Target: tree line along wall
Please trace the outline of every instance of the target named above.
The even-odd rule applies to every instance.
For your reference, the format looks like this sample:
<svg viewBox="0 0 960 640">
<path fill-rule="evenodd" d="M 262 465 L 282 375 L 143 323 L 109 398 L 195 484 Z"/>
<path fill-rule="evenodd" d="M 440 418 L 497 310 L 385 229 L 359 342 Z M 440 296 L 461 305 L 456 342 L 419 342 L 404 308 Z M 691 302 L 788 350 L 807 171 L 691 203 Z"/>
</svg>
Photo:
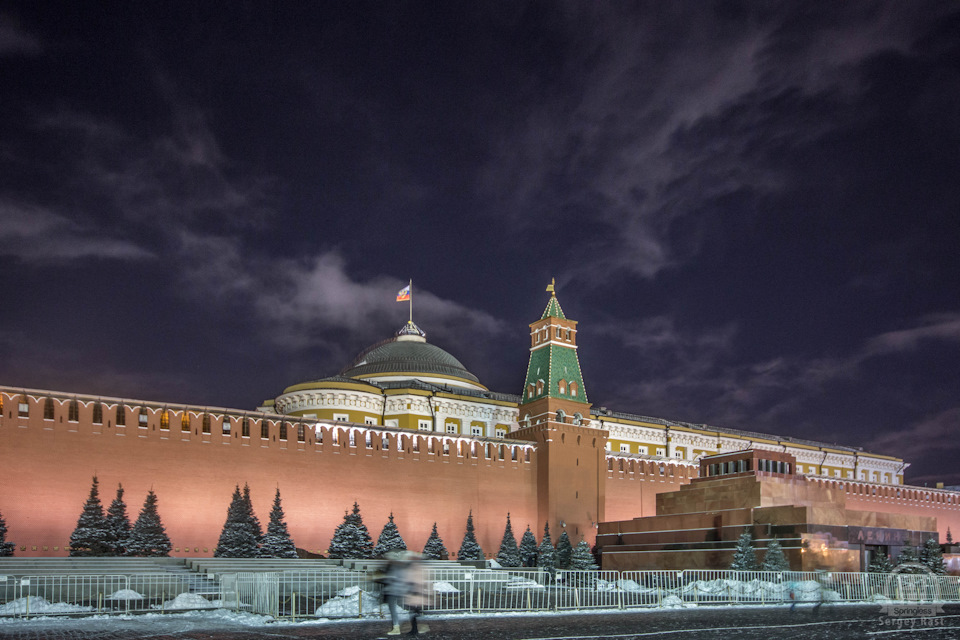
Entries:
<svg viewBox="0 0 960 640">
<path fill-rule="evenodd" d="M 288 524 L 298 548 L 324 553 L 344 513 L 356 500 L 371 534 L 376 537 L 391 512 L 409 547 L 421 549 L 435 521 L 446 546 L 455 554 L 463 536 L 467 515 L 472 508 L 477 537 L 486 552 L 496 554 L 509 511 L 515 527 L 537 529 L 536 449 L 531 443 L 419 433 L 348 425 L 308 423 L 299 442 L 296 421 L 272 414 L 247 414 L 251 435 L 245 438 L 235 423 L 226 435 L 220 429 L 224 415 L 212 410 L 186 408 L 196 419 L 188 431 L 181 430 L 179 409 L 164 429 L 159 422 L 164 408 L 143 407 L 148 419 L 142 425 L 131 407 L 124 427 L 107 418 L 114 405 L 106 403 L 101 425 L 93 423 L 91 407 L 83 402 L 73 416 L 68 400 L 56 400 L 52 417 L 44 418 L 45 398 L 32 398 L 30 411 L 18 416 L 19 399 L 6 397 L 0 427 L 1 510 L 8 524 L 8 539 L 16 543 L 18 555 L 64 556 L 94 474 L 99 477 L 103 499 L 109 498 L 121 482 L 132 505 L 152 487 L 159 499 L 159 511 L 178 556 L 212 556 L 235 485 L 248 483 L 258 517 L 265 522 L 276 488 L 281 491 Z M 211 433 L 203 433 L 202 415 L 211 415 Z M 279 438 L 282 423 L 288 422 L 287 440 Z M 260 438 L 263 421 L 268 422 L 267 438 Z"/>
</svg>

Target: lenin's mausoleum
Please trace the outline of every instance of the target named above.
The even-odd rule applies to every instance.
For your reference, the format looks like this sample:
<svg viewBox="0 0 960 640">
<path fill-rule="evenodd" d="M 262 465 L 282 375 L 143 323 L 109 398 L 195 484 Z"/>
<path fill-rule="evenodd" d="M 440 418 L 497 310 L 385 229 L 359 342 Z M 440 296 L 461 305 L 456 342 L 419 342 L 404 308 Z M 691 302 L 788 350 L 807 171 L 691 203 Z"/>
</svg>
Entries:
<svg viewBox="0 0 960 640">
<path fill-rule="evenodd" d="M 374 537 L 391 513 L 409 547 L 422 548 L 435 521 L 448 549 L 456 553 L 471 510 L 480 544 L 491 558 L 498 550 L 508 512 L 518 536 L 528 524 L 538 538 L 547 522 L 555 539 L 564 528 L 575 544 L 581 537 L 603 548 L 603 568 L 728 567 L 734 540 L 749 526 L 760 546 L 776 535 L 795 569 L 824 566 L 864 569 L 871 553 L 897 553 L 901 545 L 960 530 L 960 492 L 903 485 L 904 460 L 844 446 L 618 412 L 590 405 L 581 373 L 577 345 L 578 325 L 565 316 L 551 287 L 546 309 L 530 326 L 530 360 L 520 396 L 490 391 L 449 352 L 429 343 L 417 325 L 409 321 L 395 336 L 367 349 L 335 376 L 294 384 L 254 409 L 221 408 L 0 386 L 0 507 L 18 556 L 63 556 L 95 474 L 106 503 L 121 482 L 132 514 L 152 487 L 176 556 L 212 556 L 234 487 L 248 482 L 256 511 L 263 521 L 278 487 L 293 540 L 303 552 L 324 554 L 336 526 L 356 500 Z"/>
</svg>

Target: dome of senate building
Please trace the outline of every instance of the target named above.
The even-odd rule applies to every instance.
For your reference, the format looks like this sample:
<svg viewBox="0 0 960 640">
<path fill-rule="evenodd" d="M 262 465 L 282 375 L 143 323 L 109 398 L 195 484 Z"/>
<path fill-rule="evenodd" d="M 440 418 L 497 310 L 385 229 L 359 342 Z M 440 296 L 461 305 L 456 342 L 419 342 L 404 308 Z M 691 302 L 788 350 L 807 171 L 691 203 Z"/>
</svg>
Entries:
<svg viewBox="0 0 960 640">
<path fill-rule="evenodd" d="M 349 365 L 339 375 L 349 378 L 360 378 L 371 381 L 391 381 L 415 378 L 440 384 L 447 384 L 478 389 L 485 389 L 474 374 L 470 373 L 459 360 L 444 350 L 427 342 L 423 331 L 412 322 L 408 322 L 394 338 L 374 345 L 364 351 Z"/>
</svg>

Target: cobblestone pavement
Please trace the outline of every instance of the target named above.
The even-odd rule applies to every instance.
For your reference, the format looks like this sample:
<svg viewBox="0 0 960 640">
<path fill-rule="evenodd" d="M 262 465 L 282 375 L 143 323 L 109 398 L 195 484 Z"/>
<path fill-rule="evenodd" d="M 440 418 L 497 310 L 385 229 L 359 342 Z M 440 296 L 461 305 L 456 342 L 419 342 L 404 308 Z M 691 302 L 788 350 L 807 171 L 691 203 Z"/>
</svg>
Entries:
<svg viewBox="0 0 960 640">
<path fill-rule="evenodd" d="M 657 638 L 672 640 L 742 639 L 751 640 L 783 639 L 826 640 L 908 638 L 923 640 L 955 640 L 960 637 L 960 605 L 946 605 L 943 613 L 930 619 L 884 617 L 878 605 L 823 606 L 818 612 L 808 605 L 791 612 L 788 607 L 716 608 L 646 611 L 614 611 L 568 614 L 425 617 L 431 631 L 425 636 L 437 640 L 623 640 Z M 168 615 L 164 616 L 84 619 L 43 619 L 0 622 L 0 638 L 20 640 L 129 640 L 142 639 L 171 640 L 324 639 L 345 638 L 365 640 L 385 637 L 389 622 L 383 620 L 267 624 L 250 626 L 214 618 L 199 616 Z"/>
</svg>

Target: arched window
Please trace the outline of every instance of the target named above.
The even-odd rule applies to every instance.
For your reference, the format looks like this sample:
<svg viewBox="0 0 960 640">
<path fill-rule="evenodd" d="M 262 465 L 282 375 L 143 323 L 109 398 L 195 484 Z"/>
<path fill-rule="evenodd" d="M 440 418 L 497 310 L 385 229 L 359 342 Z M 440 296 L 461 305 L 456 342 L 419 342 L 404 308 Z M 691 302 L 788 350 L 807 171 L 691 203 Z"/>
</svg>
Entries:
<svg viewBox="0 0 960 640">
<path fill-rule="evenodd" d="M 534 394 L 535 388 L 533 384 L 529 384 L 527 388 L 527 396 L 528 398 L 532 398 Z"/>
<path fill-rule="evenodd" d="M 280 426 L 280 430 L 279 437 L 280 440 L 287 440 L 287 428 L 288 426 L 286 422 L 282 422 Z"/>
<path fill-rule="evenodd" d="M 168 409 L 164 409 L 161 413 L 160 418 L 160 428 L 165 430 L 169 429 L 170 418 Z"/>
<path fill-rule="evenodd" d="M 582 416 L 579 412 L 574 414 L 573 419 L 573 424 L 576 425 L 581 425 L 582 421 Z"/>
<path fill-rule="evenodd" d="M 569 395 L 573 397 L 577 397 L 578 393 L 578 383 L 572 380 L 569 384 Z"/>
<path fill-rule="evenodd" d="M 190 415 L 188 410 L 184 409 L 181 419 L 181 432 L 189 432 L 191 428 Z"/>
<path fill-rule="evenodd" d="M 544 381 L 540 380 L 536 383 L 536 394 L 538 395 L 542 394 L 543 390 L 543 382 Z"/>
<path fill-rule="evenodd" d="M 525 414 L 523 420 L 523 427 L 527 427 L 531 426 L 531 419 L 529 414 Z"/>
<path fill-rule="evenodd" d="M 44 404 L 44 412 L 43 416 L 44 420 L 54 420 L 54 402 L 52 398 L 46 398 Z"/>
<path fill-rule="evenodd" d="M 558 409 L 556 413 L 556 421 L 561 423 L 565 423 L 566 419 L 566 415 L 565 413 L 562 409 Z"/>
<path fill-rule="evenodd" d="M 118 404 L 116 412 L 115 422 L 117 426 L 125 426 L 125 419 L 126 413 L 124 404 Z"/>
<path fill-rule="evenodd" d="M 102 403 L 96 402 L 93 406 L 92 416 L 92 420 L 94 424 L 102 424 L 103 420 L 103 410 Z"/>
<path fill-rule="evenodd" d="M 269 424 L 267 420 L 263 420 L 261 423 L 261 433 L 260 437 L 265 440 L 269 439 Z"/>
<path fill-rule="evenodd" d="M 567 384 L 565 380 L 560 380 L 558 384 L 559 393 L 562 395 L 566 393 L 566 390 Z"/>
<path fill-rule="evenodd" d="M 68 420 L 71 422 L 78 422 L 79 418 L 79 407 L 78 403 L 76 399 L 72 399 L 69 404 L 68 411 Z"/>
</svg>

